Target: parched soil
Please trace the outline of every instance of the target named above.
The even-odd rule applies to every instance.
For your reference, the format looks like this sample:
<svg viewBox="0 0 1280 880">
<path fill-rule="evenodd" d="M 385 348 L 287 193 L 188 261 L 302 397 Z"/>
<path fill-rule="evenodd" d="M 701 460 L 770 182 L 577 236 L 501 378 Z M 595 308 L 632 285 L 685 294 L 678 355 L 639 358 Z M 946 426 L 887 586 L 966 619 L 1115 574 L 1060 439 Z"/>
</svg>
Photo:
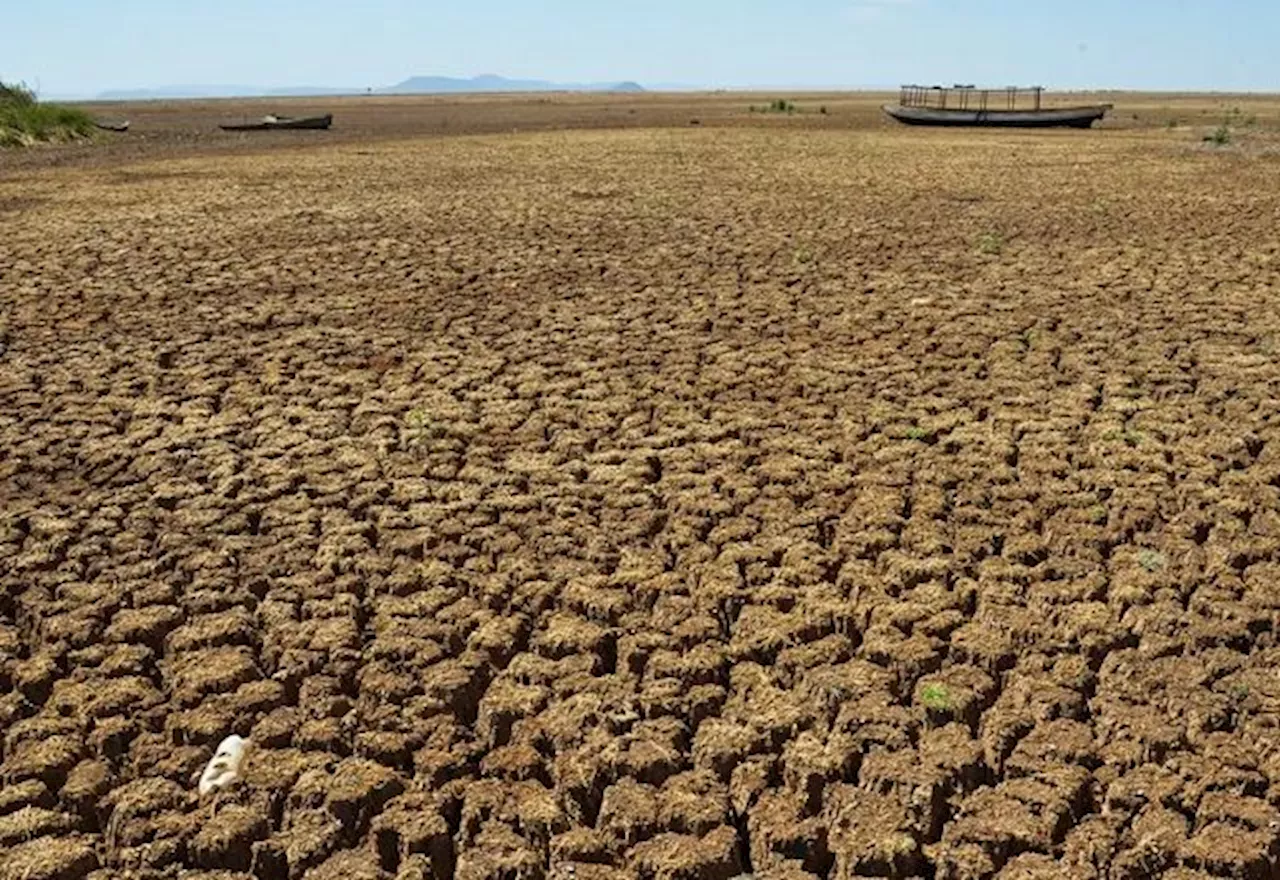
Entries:
<svg viewBox="0 0 1280 880">
<path fill-rule="evenodd" d="M 162 146 L 95 162 L 12 161 L 0 184 L 0 879 L 155 878 L 562 880 L 728 880 L 733 877 L 1270 878 L 1280 870 L 1280 449 L 1279 168 L 1264 131 L 1218 151 L 1178 128 L 1032 133 L 899 131 L 876 123 L 752 120 L 744 110 L 726 124 L 428 137 L 191 152 Z M 200 802 L 194 781 L 228 733 L 253 743 L 242 783 Z"/>
</svg>

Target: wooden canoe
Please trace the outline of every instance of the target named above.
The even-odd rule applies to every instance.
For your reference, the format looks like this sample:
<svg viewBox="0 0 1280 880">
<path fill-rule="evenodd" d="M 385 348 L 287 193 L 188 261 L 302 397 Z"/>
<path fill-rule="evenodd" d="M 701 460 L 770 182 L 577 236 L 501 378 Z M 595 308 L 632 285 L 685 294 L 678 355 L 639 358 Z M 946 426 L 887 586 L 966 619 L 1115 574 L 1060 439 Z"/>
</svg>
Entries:
<svg viewBox="0 0 1280 880">
<path fill-rule="evenodd" d="M 909 125 L 930 126 L 1010 127 L 1031 128 L 1049 128 L 1056 127 L 1089 128 L 1112 108 L 1109 104 L 1077 107 L 1001 110 L 966 108 L 945 108 L 896 105 L 883 106 L 884 112 L 899 122 Z"/>
<path fill-rule="evenodd" d="M 127 132 L 130 124 L 129 121 L 125 121 L 117 123 L 104 122 L 95 120 L 93 123 L 96 128 L 107 131 L 118 132 Z"/>
<path fill-rule="evenodd" d="M 218 127 L 225 131 L 301 130 L 324 130 L 330 128 L 333 119 L 332 114 L 326 114 L 322 116 L 298 118 L 268 116 L 259 121 L 243 123 L 222 124 Z"/>
</svg>

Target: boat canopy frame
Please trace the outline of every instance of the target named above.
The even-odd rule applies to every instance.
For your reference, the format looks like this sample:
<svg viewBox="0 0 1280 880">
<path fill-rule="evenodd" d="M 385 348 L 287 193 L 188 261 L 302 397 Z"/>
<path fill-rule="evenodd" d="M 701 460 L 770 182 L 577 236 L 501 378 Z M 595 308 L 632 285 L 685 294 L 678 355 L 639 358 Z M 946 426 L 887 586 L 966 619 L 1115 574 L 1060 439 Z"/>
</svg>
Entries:
<svg viewBox="0 0 1280 880">
<path fill-rule="evenodd" d="M 1009 86 L 1000 89 L 978 88 L 973 85 L 956 84 L 951 87 L 908 84 L 901 86 L 899 102 L 901 106 L 928 109 L 981 110 L 997 109 L 1010 111 L 1023 110 L 1041 111 L 1044 88 L 1040 86 L 1023 87 Z M 1025 96 L 1030 98 L 1031 107 L 1019 106 L 1020 100 Z M 997 106 L 992 106 L 993 95 L 996 101 Z"/>
</svg>

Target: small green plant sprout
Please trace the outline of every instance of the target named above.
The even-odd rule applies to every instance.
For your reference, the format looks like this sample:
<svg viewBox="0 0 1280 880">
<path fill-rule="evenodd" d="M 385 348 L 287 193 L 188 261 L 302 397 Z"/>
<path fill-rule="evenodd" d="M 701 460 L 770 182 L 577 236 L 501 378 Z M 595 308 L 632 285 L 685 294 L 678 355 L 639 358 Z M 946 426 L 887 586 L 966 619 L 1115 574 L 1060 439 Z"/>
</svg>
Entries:
<svg viewBox="0 0 1280 880">
<path fill-rule="evenodd" d="M 1005 244 L 1004 236 L 998 232 L 990 231 L 981 234 L 978 238 L 976 244 L 977 249 L 981 254 L 993 256 L 999 255 L 1003 252 Z"/>
<path fill-rule="evenodd" d="M 1135 448 L 1140 446 L 1145 436 L 1141 432 L 1134 430 L 1126 430 L 1123 434 L 1123 440 L 1128 447 Z"/>
<path fill-rule="evenodd" d="M 1088 514 L 1088 518 L 1090 522 L 1100 525 L 1104 524 L 1108 521 L 1109 515 L 1107 509 L 1100 504 L 1089 509 Z"/>
<path fill-rule="evenodd" d="M 932 682 L 922 686 L 920 697 L 921 703 L 926 709 L 936 712 L 945 712 L 950 710 L 952 706 L 951 694 L 946 686 L 940 683 Z"/>
<path fill-rule="evenodd" d="M 896 857 L 907 858 L 912 857 L 920 851 L 920 844 L 912 834 L 898 831 L 886 840 L 887 850 Z"/>
<path fill-rule="evenodd" d="M 929 431 L 918 425 L 908 429 L 906 433 L 906 439 L 914 441 L 923 442 L 927 440 L 929 436 Z"/>
<path fill-rule="evenodd" d="M 420 408 L 415 408 L 406 414 L 401 433 L 403 444 L 409 451 L 423 452 L 430 441 L 442 435 L 441 429 L 432 421 L 428 412 Z"/>
<path fill-rule="evenodd" d="M 1161 552 L 1149 549 L 1144 549 L 1139 552 L 1137 558 L 1139 564 L 1143 569 L 1149 573 L 1156 573 L 1165 569 L 1167 565 L 1167 557 Z"/>
<path fill-rule="evenodd" d="M 813 262 L 815 258 L 813 252 L 804 246 L 796 249 L 794 253 L 795 262 L 799 264 L 808 264 Z"/>
</svg>

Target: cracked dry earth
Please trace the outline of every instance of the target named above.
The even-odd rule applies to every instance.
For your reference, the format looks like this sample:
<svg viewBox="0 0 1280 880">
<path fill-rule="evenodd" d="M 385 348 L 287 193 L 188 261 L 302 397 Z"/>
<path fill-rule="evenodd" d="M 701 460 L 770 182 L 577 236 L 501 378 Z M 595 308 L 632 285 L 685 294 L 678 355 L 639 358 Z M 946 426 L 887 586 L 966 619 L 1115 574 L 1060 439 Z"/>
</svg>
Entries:
<svg viewBox="0 0 1280 880">
<path fill-rule="evenodd" d="M 1275 877 L 1280 856 L 1280 646 L 1280 445 L 1275 158 L 1193 150 L 1160 133 L 975 134 L 698 129 L 470 137 L 33 171 L 0 179 L 0 342 L 0 879 L 139 878 L 378 878 L 728 880 L 732 877 L 1174 878 Z M 242 783 L 213 800 L 197 801 L 194 782 L 220 738 L 234 731 L 254 742 Z"/>
</svg>

